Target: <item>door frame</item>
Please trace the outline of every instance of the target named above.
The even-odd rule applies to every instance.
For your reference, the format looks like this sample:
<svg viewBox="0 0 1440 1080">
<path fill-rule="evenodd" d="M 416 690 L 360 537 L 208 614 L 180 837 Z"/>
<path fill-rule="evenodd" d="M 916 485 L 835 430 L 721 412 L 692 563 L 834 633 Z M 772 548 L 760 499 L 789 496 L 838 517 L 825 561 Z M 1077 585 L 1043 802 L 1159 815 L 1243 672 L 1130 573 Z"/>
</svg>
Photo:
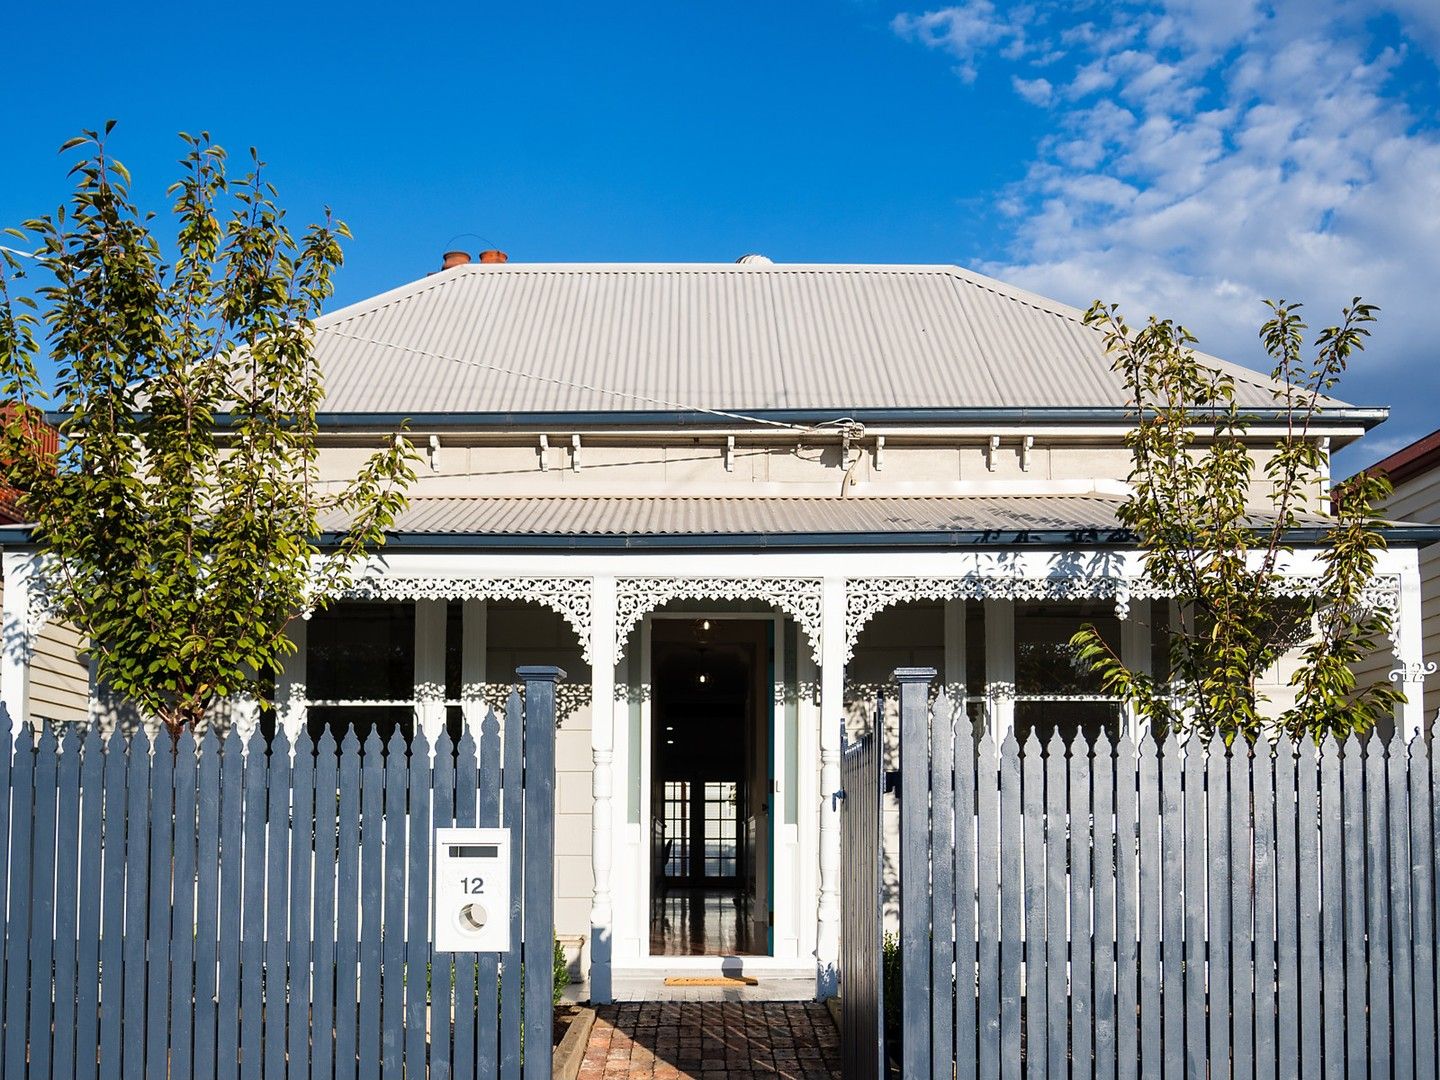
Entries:
<svg viewBox="0 0 1440 1080">
<path fill-rule="evenodd" d="M 786 757 L 784 714 L 786 658 L 786 617 L 783 613 L 691 610 L 674 612 L 649 612 L 643 617 L 641 629 L 640 685 L 646 689 L 640 702 L 639 755 L 639 816 L 646 849 L 639 863 L 640 874 L 633 913 L 641 930 L 641 957 L 649 962 L 711 961 L 715 958 L 671 956 L 651 953 L 649 928 L 651 915 L 652 880 L 648 848 L 652 806 L 653 737 L 653 646 L 652 623 L 657 620 L 692 621 L 700 619 L 770 623 L 774 650 L 770 689 L 769 747 L 771 752 L 770 831 L 769 845 L 771 910 L 774 916 L 769 953 L 747 956 L 745 960 L 799 960 L 802 936 L 797 921 L 800 906 L 794 902 L 803 883 L 799 824 L 789 825 L 784 822 L 785 791 L 783 786 L 791 770 Z M 794 770 L 801 806 L 806 805 L 807 771 L 799 766 L 804 759 L 806 739 L 799 739 Z"/>
</svg>

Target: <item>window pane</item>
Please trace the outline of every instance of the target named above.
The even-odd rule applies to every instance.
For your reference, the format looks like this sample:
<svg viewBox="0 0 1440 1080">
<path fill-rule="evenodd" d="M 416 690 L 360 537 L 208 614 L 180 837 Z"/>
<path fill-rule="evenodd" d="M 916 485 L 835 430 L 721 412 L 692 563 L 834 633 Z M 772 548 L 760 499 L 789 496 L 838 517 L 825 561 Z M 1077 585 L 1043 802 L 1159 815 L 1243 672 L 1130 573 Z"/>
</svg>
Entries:
<svg viewBox="0 0 1440 1080">
<path fill-rule="evenodd" d="M 307 631 L 307 694 L 310 700 L 379 701 L 409 700 L 413 697 L 415 609 L 411 603 L 343 602 L 313 616 Z M 352 726 L 358 738 L 365 741 L 373 728 L 386 744 L 398 728 L 407 742 L 413 736 L 414 712 L 411 706 L 311 707 L 308 718 L 310 732 L 316 737 L 328 726 L 338 742 Z"/>
<path fill-rule="evenodd" d="M 1118 740 L 1121 728 L 1122 707 L 1116 702 L 1072 701 L 1028 701 L 1015 702 L 1015 732 L 1017 740 L 1024 746 L 1032 730 L 1042 745 L 1047 745 L 1057 729 L 1067 747 L 1072 745 L 1077 735 L 1083 735 L 1086 744 L 1092 746 L 1103 730 L 1113 743 Z"/>
<path fill-rule="evenodd" d="M 1020 695 L 1097 695 L 1103 692 L 1099 676 L 1090 670 L 1088 663 L 1081 661 L 1069 640 L 1085 624 L 1094 625 L 1112 649 L 1118 653 L 1120 646 L 1120 625 L 1112 604 L 1086 601 L 1051 604 L 1017 604 L 1015 615 L 1016 689 Z"/>
<path fill-rule="evenodd" d="M 381 603 L 345 602 L 317 614 L 310 620 L 307 636 L 307 694 L 311 700 L 409 700 L 413 697 L 415 610 L 412 603 Z"/>
</svg>

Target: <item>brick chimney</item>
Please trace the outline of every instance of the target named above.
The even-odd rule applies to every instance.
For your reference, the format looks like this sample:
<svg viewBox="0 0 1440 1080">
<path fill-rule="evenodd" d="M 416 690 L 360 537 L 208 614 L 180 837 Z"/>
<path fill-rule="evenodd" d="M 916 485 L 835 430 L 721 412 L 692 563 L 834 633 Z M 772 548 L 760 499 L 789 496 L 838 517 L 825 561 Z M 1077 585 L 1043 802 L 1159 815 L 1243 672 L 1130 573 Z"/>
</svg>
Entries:
<svg viewBox="0 0 1440 1080">
<path fill-rule="evenodd" d="M 446 251 L 442 257 L 442 270 L 447 270 L 456 267 L 465 265 L 470 262 L 470 257 L 468 253 L 463 251 Z"/>
<path fill-rule="evenodd" d="M 479 252 L 478 261 L 482 264 L 502 264 L 508 262 L 508 255 L 503 251 L 492 249 Z"/>
</svg>

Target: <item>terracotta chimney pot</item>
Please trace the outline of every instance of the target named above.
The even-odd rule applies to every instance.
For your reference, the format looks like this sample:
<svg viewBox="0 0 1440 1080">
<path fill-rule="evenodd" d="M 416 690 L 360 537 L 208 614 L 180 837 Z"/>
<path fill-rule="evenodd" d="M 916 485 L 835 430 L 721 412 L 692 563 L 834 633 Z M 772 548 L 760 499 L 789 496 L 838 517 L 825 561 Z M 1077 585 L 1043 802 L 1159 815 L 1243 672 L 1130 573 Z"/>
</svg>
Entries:
<svg viewBox="0 0 1440 1080">
<path fill-rule="evenodd" d="M 467 265 L 470 261 L 470 257 L 468 253 L 463 251 L 446 251 L 442 257 L 442 270 L 447 270 L 458 266 Z"/>
<path fill-rule="evenodd" d="M 481 264 L 502 264 L 508 262 L 508 256 L 505 252 L 493 249 L 489 249 L 479 253 L 478 259 Z"/>
</svg>

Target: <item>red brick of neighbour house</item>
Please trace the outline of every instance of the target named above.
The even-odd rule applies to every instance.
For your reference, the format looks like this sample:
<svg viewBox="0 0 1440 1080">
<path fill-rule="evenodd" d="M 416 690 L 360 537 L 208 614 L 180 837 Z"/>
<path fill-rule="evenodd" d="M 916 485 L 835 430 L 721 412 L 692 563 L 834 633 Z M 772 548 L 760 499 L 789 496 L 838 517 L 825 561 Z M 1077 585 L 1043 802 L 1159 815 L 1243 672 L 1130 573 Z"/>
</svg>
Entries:
<svg viewBox="0 0 1440 1080">
<path fill-rule="evenodd" d="M 15 524 L 23 520 L 19 502 L 22 492 L 10 482 L 10 461 L 0 461 L 0 524 Z M 38 412 L 32 412 L 32 429 L 40 443 L 41 452 L 47 456 L 54 456 L 58 451 L 58 435 L 55 429 L 40 418 Z M 8 424 L 21 407 L 11 403 L 0 405 L 0 424 Z"/>
</svg>

